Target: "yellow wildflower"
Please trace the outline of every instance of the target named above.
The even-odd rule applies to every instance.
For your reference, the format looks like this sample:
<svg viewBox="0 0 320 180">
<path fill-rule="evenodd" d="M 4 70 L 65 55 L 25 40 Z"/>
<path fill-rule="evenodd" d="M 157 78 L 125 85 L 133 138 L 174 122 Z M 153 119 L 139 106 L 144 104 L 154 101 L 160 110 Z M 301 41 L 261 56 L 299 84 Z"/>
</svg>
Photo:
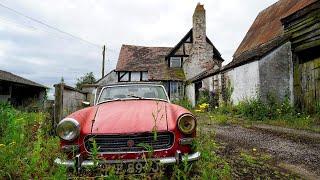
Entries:
<svg viewBox="0 0 320 180">
<path fill-rule="evenodd" d="M 0 147 L 5 147 L 5 144 L 0 144 Z"/>
<path fill-rule="evenodd" d="M 209 107 L 209 104 L 207 103 L 202 103 L 204 104 L 200 104 L 199 106 L 201 109 L 205 109 Z"/>
<path fill-rule="evenodd" d="M 15 145 L 17 143 L 14 141 L 9 144 L 10 145 Z"/>
<path fill-rule="evenodd" d="M 202 112 L 204 111 L 200 109 L 196 109 L 195 112 Z"/>
<path fill-rule="evenodd" d="M 255 152 L 258 150 L 255 148 L 251 149 Z"/>
</svg>

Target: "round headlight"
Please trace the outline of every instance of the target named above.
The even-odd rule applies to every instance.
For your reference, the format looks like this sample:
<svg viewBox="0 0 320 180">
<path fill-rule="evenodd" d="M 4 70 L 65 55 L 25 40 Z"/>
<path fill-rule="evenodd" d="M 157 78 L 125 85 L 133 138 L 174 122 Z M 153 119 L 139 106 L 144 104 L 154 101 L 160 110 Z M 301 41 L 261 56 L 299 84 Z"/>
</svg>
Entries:
<svg viewBox="0 0 320 180">
<path fill-rule="evenodd" d="M 67 141 L 71 141 L 75 139 L 79 136 L 80 132 L 80 124 L 74 119 L 70 118 L 66 118 L 61 121 L 60 122 L 57 126 L 57 127 L 56 131 L 58 136 L 62 139 Z"/>
<path fill-rule="evenodd" d="M 178 120 L 178 127 L 181 132 L 185 134 L 190 134 L 194 132 L 196 128 L 196 121 L 194 117 L 192 115 L 188 114 L 185 114 L 181 116 Z"/>
</svg>

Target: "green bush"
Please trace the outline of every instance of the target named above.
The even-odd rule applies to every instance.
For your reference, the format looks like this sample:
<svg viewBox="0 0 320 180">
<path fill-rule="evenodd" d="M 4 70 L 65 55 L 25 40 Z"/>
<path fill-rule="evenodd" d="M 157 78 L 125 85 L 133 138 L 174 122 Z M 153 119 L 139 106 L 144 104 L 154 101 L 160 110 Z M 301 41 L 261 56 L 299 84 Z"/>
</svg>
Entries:
<svg viewBox="0 0 320 180">
<path fill-rule="evenodd" d="M 40 179 L 45 177 L 60 178 L 66 178 L 66 171 L 64 168 L 54 167 L 53 162 L 55 157 L 60 156 L 59 151 L 59 139 L 48 136 L 49 123 L 46 123 L 46 114 L 41 112 L 35 113 L 29 113 L 16 110 L 9 105 L 0 104 L 0 179 Z"/>
<path fill-rule="evenodd" d="M 202 89 L 199 93 L 199 99 L 197 103 L 199 106 L 199 104 L 208 103 L 210 99 L 210 94 L 208 90 L 204 89 Z"/>
<path fill-rule="evenodd" d="M 174 101 L 173 102 L 173 103 L 183 107 L 189 110 L 192 110 L 193 108 L 193 107 L 190 101 L 185 97 L 184 98 Z"/>
<path fill-rule="evenodd" d="M 236 107 L 236 108 L 240 115 L 241 115 L 252 120 L 256 120 L 261 121 L 268 119 L 290 118 L 292 118 L 292 117 L 295 113 L 294 109 L 290 102 L 289 98 L 286 98 L 281 102 L 276 99 L 275 96 L 268 96 L 267 100 L 263 101 L 262 99 L 258 97 L 258 98 L 247 99 L 239 103 Z"/>
<path fill-rule="evenodd" d="M 263 120 L 269 116 L 267 115 L 269 115 L 267 106 L 259 99 L 249 99 L 244 101 L 243 101 L 238 104 L 237 109 L 238 109 L 240 114 L 252 120 Z"/>
</svg>

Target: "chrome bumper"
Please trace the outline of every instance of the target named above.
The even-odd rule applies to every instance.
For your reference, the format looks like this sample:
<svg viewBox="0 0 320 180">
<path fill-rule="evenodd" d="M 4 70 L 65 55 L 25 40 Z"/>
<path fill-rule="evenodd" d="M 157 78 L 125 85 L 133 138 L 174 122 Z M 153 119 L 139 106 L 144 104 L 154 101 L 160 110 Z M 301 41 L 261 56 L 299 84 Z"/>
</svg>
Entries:
<svg viewBox="0 0 320 180">
<path fill-rule="evenodd" d="M 200 152 L 196 152 L 191 154 L 185 155 L 181 155 L 181 151 L 177 151 L 174 157 L 157 158 L 153 158 L 147 159 L 153 161 L 158 162 L 165 165 L 179 164 L 181 161 L 186 160 L 189 162 L 195 161 L 199 159 L 200 157 Z M 55 159 L 54 163 L 60 166 L 64 166 L 68 168 L 75 168 L 79 170 L 83 167 L 93 167 L 94 165 L 94 161 L 90 160 L 83 160 L 82 162 L 80 155 L 77 155 L 75 160 L 62 160 L 59 158 Z M 131 159 L 127 160 L 108 160 L 100 161 L 99 164 L 113 164 L 122 163 L 139 162 L 143 162 L 146 160 L 142 159 Z"/>
</svg>

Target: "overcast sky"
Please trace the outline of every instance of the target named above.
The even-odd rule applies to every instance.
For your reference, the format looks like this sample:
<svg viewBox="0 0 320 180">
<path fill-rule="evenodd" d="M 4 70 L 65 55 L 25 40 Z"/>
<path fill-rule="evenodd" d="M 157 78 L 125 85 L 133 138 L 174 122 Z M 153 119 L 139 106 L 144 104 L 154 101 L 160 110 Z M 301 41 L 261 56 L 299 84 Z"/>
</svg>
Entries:
<svg viewBox="0 0 320 180">
<path fill-rule="evenodd" d="M 192 26 L 192 15 L 197 3 L 201 2 L 206 9 L 207 25 L 207 35 L 226 60 L 224 64 L 231 61 L 233 54 L 248 30 L 258 13 L 277 1 L 273 0 L 195 0 L 0 0 L 1 4 L 11 8 L 23 14 L 81 38 L 92 43 L 85 42 L 54 30 L 46 26 L 31 20 L 17 13 L 0 6 L 0 69 L 8 71 L 45 85 L 51 88 L 53 84 L 58 83 L 63 75 L 67 84 L 74 85 L 76 78 L 87 72 L 94 72 L 97 78 L 101 78 L 101 46 L 107 44 L 107 72 L 115 68 L 121 44 L 130 44 L 146 46 L 166 46 L 171 47 L 178 43 Z"/>
</svg>

